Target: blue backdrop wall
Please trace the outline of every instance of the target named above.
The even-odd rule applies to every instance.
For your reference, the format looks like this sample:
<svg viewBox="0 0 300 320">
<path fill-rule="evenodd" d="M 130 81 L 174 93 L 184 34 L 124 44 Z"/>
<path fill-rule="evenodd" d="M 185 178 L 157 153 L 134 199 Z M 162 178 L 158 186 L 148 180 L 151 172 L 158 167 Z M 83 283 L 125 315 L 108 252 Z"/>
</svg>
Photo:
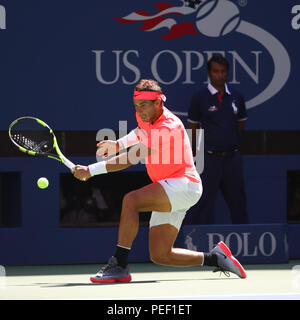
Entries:
<svg viewBox="0 0 300 320">
<path fill-rule="evenodd" d="M 142 78 L 154 78 L 160 82 L 167 96 L 167 106 L 174 111 L 186 113 L 192 93 L 207 81 L 205 67 L 207 59 L 215 52 L 220 52 L 228 58 L 233 68 L 228 83 L 245 94 L 249 116 L 247 130 L 299 130 L 298 120 L 300 111 L 293 95 L 298 90 L 300 62 L 298 58 L 299 48 L 299 8 L 296 1 L 273 2 L 265 1 L 224 1 L 195 1 L 195 9 L 187 6 L 194 1 L 171 0 L 159 5 L 154 1 L 123 1 L 43 0 L 10 1 L 0 0 L 6 14 L 6 29 L 0 30 L 1 102 L 3 110 L 0 121 L 0 130 L 6 130 L 10 122 L 20 115 L 31 114 L 45 119 L 57 130 L 97 130 L 103 128 L 118 128 L 118 120 L 129 120 L 131 125 L 135 125 L 131 98 L 134 85 Z"/>
</svg>

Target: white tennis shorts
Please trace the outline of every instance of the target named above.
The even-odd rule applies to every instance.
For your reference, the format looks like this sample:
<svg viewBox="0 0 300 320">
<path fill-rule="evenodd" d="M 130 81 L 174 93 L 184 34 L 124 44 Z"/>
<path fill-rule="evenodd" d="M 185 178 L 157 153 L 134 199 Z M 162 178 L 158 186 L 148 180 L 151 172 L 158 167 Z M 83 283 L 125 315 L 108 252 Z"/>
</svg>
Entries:
<svg viewBox="0 0 300 320">
<path fill-rule="evenodd" d="M 202 194 L 202 182 L 196 183 L 191 181 L 185 177 L 180 178 L 171 178 L 158 181 L 164 189 L 168 197 L 171 204 L 172 208 L 170 212 L 161 212 L 153 211 L 151 217 L 149 225 L 151 229 L 151 227 L 164 224 L 171 224 L 179 230 L 187 210 L 198 202 Z"/>
</svg>

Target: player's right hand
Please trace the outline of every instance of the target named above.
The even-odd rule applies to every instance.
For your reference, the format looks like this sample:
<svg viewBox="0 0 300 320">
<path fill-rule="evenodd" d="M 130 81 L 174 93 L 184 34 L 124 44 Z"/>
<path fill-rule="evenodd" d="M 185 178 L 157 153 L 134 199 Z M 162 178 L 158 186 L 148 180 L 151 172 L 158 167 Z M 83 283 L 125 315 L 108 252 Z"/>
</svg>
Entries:
<svg viewBox="0 0 300 320">
<path fill-rule="evenodd" d="M 107 140 L 106 140 L 99 142 L 97 145 L 98 148 L 96 153 L 97 153 L 98 156 L 102 156 L 104 158 L 117 154 L 119 151 L 119 146 L 117 141 Z"/>
<path fill-rule="evenodd" d="M 91 175 L 88 166 L 76 165 L 74 170 L 73 173 L 74 177 L 81 181 L 86 181 L 91 178 Z"/>
</svg>

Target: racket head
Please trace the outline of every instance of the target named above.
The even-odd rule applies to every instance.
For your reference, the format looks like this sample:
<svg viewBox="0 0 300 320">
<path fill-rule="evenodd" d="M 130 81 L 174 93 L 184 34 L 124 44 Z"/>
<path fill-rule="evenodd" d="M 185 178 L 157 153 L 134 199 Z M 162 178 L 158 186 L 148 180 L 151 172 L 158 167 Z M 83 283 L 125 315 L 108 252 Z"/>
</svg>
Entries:
<svg viewBox="0 0 300 320">
<path fill-rule="evenodd" d="M 23 152 L 33 156 L 48 156 L 55 158 L 56 160 L 60 160 L 57 154 L 55 154 L 54 142 L 55 136 L 52 130 L 46 123 L 41 120 L 37 118 L 27 116 L 25 117 L 21 117 L 15 120 L 10 124 L 9 129 L 9 136 L 11 140 L 18 149 Z"/>
<path fill-rule="evenodd" d="M 11 140 L 14 144 L 19 150 L 32 156 L 43 156 L 57 160 L 61 162 L 66 166 L 72 171 L 76 170 L 75 169 L 75 165 L 63 155 L 57 143 L 57 140 L 53 131 L 48 124 L 43 121 L 39 119 L 34 117 L 27 116 L 25 117 L 21 117 L 15 120 L 10 124 L 9 129 L 9 136 Z"/>
</svg>

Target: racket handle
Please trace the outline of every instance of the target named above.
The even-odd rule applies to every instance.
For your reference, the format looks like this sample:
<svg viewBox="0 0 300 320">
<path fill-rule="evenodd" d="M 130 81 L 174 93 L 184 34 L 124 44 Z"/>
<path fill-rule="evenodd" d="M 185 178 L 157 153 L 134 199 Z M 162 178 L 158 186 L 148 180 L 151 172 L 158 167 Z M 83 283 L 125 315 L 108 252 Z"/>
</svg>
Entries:
<svg viewBox="0 0 300 320">
<path fill-rule="evenodd" d="M 75 164 L 71 162 L 71 161 L 65 158 L 63 160 L 64 165 L 67 166 L 73 173 L 75 170 Z"/>
</svg>

